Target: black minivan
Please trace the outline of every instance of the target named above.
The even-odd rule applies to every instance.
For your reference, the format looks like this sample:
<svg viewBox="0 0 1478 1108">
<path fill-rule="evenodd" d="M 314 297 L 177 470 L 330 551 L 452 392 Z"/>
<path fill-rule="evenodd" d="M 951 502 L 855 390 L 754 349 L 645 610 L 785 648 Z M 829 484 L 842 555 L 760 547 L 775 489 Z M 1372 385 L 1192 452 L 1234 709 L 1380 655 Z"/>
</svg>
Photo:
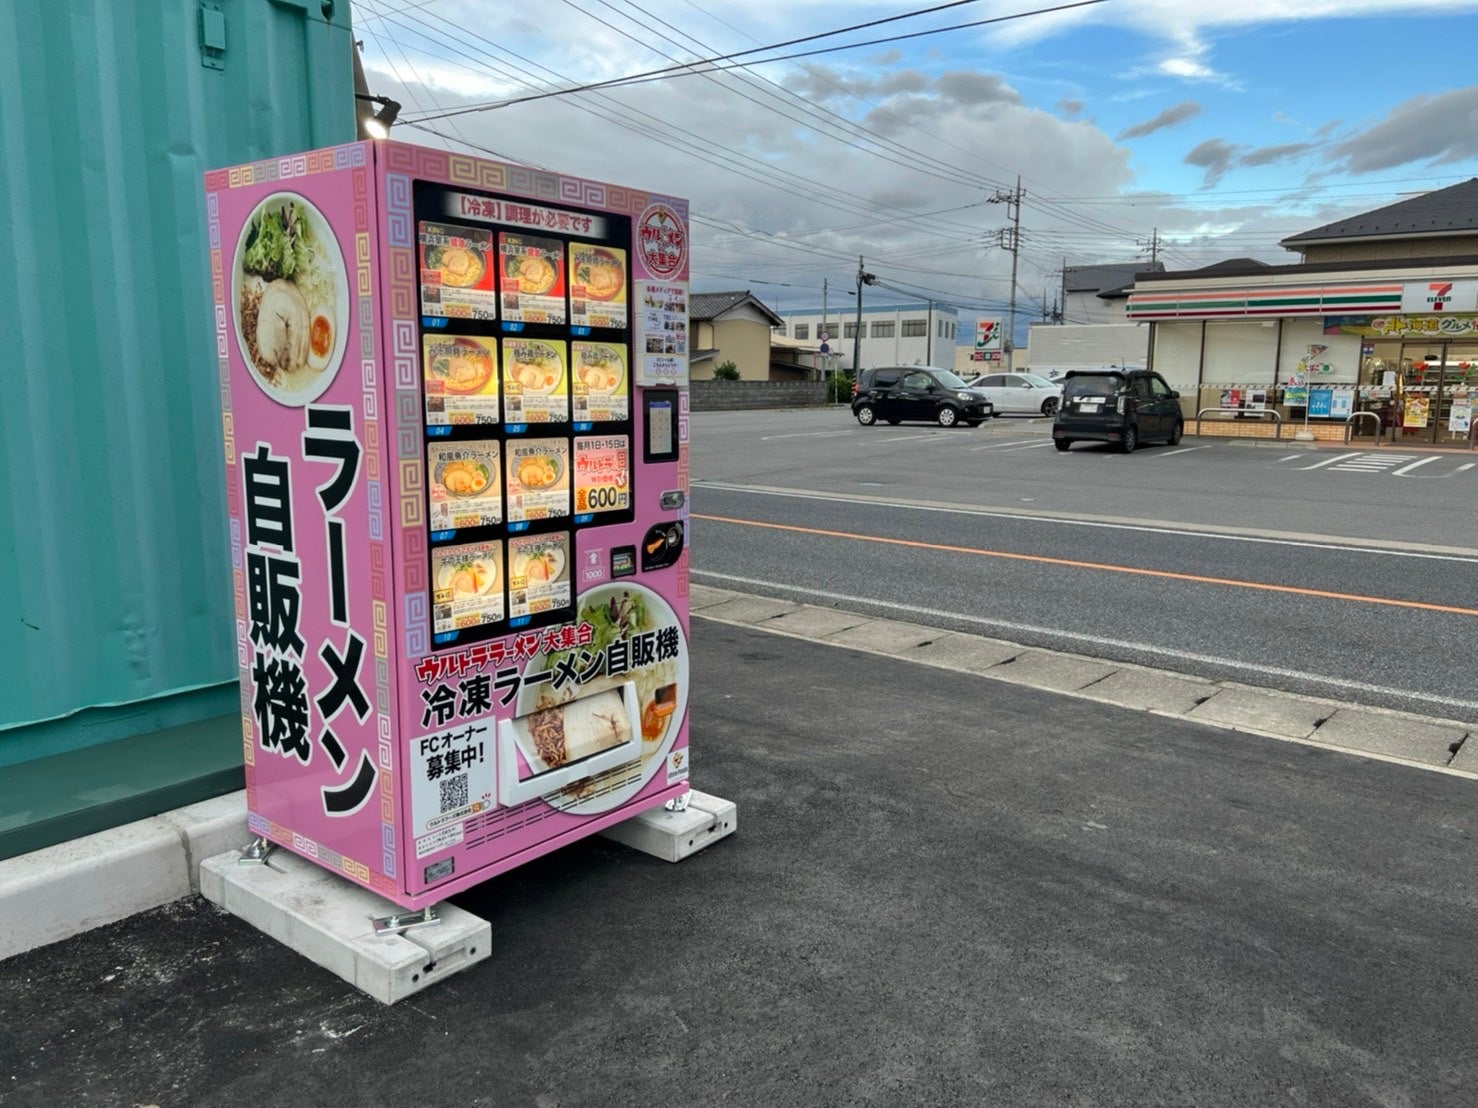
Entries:
<svg viewBox="0 0 1478 1108">
<path fill-rule="evenodd" d="M 1066 451 L 1075 441 L 1095 441 L 1117 443 L 1122 452 L 1130 453 L 1143 441 L 1162 441 L 1175 446 L 1180 440 L 1185 428 L 1178 395 L 1158 374 L 1147 370 L 1106 369 L 1069 371 L 1062 380 L 1063 396 L 1051 431 L 1058 451 Z"/>
</svg>

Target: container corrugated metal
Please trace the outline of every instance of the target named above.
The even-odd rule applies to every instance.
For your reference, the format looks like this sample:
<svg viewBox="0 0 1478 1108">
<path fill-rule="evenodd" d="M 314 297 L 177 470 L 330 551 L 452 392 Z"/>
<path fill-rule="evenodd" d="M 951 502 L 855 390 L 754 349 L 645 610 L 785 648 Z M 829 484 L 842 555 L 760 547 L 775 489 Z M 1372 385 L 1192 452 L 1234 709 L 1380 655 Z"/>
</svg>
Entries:
<svg viewBox="0 0 1478 1108">
<path fill-rule="evenodd" d="M 0 766 L 233 709 L 237 695 L 220 440 L 220 409 L 201 181 L 205 170 L 350 141 L 356 131 L 348 0 L 72 0 L 54 4 L 0 4 L 0 459 Z"/>
</svg>

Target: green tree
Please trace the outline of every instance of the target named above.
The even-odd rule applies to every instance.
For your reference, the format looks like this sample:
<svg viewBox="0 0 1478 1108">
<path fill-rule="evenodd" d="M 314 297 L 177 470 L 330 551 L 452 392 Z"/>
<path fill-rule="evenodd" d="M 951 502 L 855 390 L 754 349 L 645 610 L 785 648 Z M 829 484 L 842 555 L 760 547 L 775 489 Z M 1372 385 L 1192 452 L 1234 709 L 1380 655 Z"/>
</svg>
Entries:
<svg viewBox="0 0 1478 1108">
<path fill-rule="evenodd" d="M 714 378 L 720 380 L 736 381 L 740 379 L 740 373 L 735 361 L 727 360 L 715 366 Z"/>
</svg>

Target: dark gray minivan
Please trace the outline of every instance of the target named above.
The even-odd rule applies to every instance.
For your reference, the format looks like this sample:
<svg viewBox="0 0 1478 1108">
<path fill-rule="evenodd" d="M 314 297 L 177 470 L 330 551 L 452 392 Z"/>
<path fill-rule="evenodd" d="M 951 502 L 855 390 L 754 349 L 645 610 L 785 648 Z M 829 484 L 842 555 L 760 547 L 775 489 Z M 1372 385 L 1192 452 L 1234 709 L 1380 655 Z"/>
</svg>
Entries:
<svg viewBox="0 0 1478 1108">
<path fill-rule="evenodd" d="M 1058 451 L 1066 451 L 1075 441 L 1095 441 L 1117 443 L 1122 452 L 1131 453 L 1142 441 L 1162 441 L 1175 446 L 1180 440 L 1185 428 L 1178 395 L 1158 374 L 1147 370 L 1106 369 L 1068 372 L 1062 380 L 1063 395 L 1053 426 L 1053 440 Z"/>
</svg>

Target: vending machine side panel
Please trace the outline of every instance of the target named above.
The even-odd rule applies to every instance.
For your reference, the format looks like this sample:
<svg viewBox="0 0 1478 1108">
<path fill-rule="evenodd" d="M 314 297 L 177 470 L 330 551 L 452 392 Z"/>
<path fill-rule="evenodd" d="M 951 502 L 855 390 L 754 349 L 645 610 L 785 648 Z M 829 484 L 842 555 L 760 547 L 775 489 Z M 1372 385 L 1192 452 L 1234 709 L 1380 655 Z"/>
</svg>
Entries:
<svg viewBox="0 0 1478 1108">
<path fill-rule="evenodd" d="M 402 885 L 392 739 L 397 707 L 393 670 L 389 527 L 389 420 L 380 380 L 378 194 L 372 143 L 354 143 L 211 172 L 205 180 L 221 395 L 244 755 L 250 828 L 256 833 L 393 899 Z"/>
</svg>

